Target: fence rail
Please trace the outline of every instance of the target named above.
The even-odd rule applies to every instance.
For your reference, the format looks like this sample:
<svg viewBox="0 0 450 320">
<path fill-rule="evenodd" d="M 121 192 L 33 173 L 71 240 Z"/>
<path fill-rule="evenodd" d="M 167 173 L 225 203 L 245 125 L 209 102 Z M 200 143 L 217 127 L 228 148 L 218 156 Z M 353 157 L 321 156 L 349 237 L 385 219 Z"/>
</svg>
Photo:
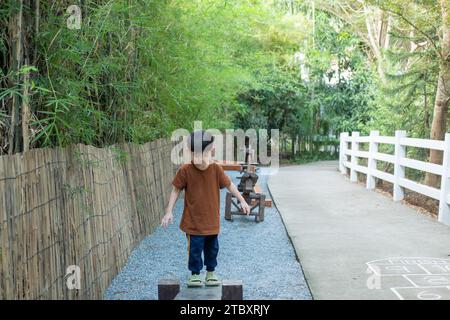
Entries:
<svg viewBox="0 0 450 320">
<path fill-rule="evenodd" d="M 347 169 L 350 169 L 350 181 L 357 182 L 357 172 L 366 174 L 366 189 L 375 189 L 376 179 L 381 179 L 389 182 L 393 184 L 393 201 L 401 201 L 405 196 L 404 189 L 408 189 L 439 201 L 439 207 L 438 220 L 446 225 L 450 225 L 450 185 L 449 181 L 450 175 L 450 134 L 446 133 L 444 141 L 412 138 L 408 138 L 405 131 L 396 131 L 395 136 L 380 136 L 378 131 L 371 131 L 369 136 L 360 136 L 360 132 L 352 132 L 351 136 L 346 132 L 341 133 L 340 138 L 340 146 L 339 167 L 342 174 L 347 174 Z M 442 165 L 427 162 L 408 158 L 406 154 L 406 147 L 412 147 L 439 150 L 443 152 L 443 161 Z M 415 181 L 405 178 L 405 168 L 409 168 L 441 176 L 441 180 L 440 189 L 431 187 Z M 382 161 L 390 163 L 394 165 L 394 169 L 393 174 L 386 172 L 377 169 L 377 161 Z M 379 152 L 379 144 L 388 144 L 394 146 L 394 155 Z M 360 150 L 360 143 L 369 143 L 369 151 L 364 151 Z M 358 163 L 359 158 L 367 159 L 367 167 Z"/>
<path fill-rule="evenodd" d="M 102 149 L 83 145 L 52 149 L 37 149 L 21 154 L 0 157 L 0 299 L 101 299 L 105 289 L 124 264 L 134 246 L 158 224 L 170 189 L 170 184 L 175 168 L 169 160 L 173 143 L 167 140 L 159 140 L 142 145 L 124 144 Z M 66 273 L 69 266 L 78 266 L 80 271 L 80 290 L 69 290 Z"/>
</svg>

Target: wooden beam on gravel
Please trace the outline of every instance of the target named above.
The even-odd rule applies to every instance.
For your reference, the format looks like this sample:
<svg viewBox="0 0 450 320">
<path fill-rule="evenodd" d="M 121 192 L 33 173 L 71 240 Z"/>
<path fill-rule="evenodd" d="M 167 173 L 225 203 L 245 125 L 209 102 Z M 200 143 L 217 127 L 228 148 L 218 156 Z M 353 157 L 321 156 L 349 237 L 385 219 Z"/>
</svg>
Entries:
<svg viewBox="0 0 450 320">
<path fill-rule="evenodd" d="M 240 162 L 234 161 L 216 161 L 216 163 L 220 165 L 226 171 L 241 171 L 241 169 L 242 167 Z"/>
<path fill-rule="evenodd" d="M 265 203 L 265 207 L 272 207 L 273 202 L 272 199 L 267 197 L 267 194 L 266 196 Z M 261 188 L 259 184 L 257 182 L 254 188 L 256 194 L 257 193 L 263 193 Z M 252 203 L 252 205 L 254 205 L 256 204 L 256 200 L 253 200 Z"/>
<path fill-rule="evenodd" d="M 243 284 L 242 280 L 223 280 L 221 285 L 208 287 L 204 285 L 201 287 L 187 287 L 186 285 L 180 286 L 180 281 L 177 279 L 161 279 L 158 283 L 158 300 L 243 300 Z"/>
</svg>

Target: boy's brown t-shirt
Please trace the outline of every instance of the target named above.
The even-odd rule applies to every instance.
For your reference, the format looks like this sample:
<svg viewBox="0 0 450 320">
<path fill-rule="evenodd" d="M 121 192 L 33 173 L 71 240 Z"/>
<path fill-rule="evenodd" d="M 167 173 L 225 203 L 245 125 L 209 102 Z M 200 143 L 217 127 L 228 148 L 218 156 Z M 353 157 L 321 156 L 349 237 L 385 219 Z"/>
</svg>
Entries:
<svg viewBox="0 0 450 320">
<path fill-rule="evenodd" d="M 192 163 L 181 165 L 172 183 L 177 189 L 185 189 L 184 208 L 183 214 L 180 225 L 181 230 L 192 235 L 214 235 L 219 234 L 220 228 L 220 189 L 229 186 L 231 182 L 230 178 L 225 174 L 223 168 L 219 165 L 215 163 L 210 164 L 206 170 L 200 170 Z"/>
</svg>

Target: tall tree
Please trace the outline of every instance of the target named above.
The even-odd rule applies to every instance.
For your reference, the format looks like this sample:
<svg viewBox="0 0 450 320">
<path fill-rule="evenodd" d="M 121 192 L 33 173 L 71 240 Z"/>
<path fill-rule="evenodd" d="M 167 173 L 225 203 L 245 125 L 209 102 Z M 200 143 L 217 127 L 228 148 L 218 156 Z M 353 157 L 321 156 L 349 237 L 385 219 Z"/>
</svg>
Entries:
<svg viewBox="0 0 450 320">
<path fill-rule="evenodd" d="M 368 48 L 367 52 L 369 56 L 377 66 L 377 71 L 381 79 L 385 80 L 384 59 L 384 51 L 388 49 L 390 45 L 390 37 L 389 33 L 392 27 L 392 19 L 390 14 L 379 7 L 374 5 L 369 1 L 339 0 L 335 1 L 323 0 L 316 0 L 318 7 L 319 8 L 341 19 L 351 26 L 354 33 L 356 33 Z"/>
<path fill-rule="evenodd" d="M 443 140 L 447 129 L 448 105 L 450 98 L 450 11 L 450 0 L 440 0 L 441 16 L 442 21 L 441 32 L 441 36 L 439 70 L 438 82 L 435 99 L 433 119 L 431 129 L 431 139 Z M 435 163 L 442 163 L 442 152 L 437 150 L 430 150 L 430 162 Z M 428 174 L 426 180 L 427 184 L 434 186 L 439 186 L 439 176 Z"/>
</svg>

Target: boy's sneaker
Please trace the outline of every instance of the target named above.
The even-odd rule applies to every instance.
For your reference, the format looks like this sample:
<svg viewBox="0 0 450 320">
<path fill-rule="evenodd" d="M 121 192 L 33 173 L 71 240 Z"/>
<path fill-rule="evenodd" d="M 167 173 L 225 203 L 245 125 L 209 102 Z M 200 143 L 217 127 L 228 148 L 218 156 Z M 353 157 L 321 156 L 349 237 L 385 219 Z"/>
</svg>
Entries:
<svg viewBox="0 0 450 320">
<path fill-rule="evenodd" d="M 197 274 L 192 274 L 188 279 L 187 286 L 190 287 L 201 287 L 203 284 L 201 279 L 199 275 Z"/>
<path fill-rule="evenodd" d="M 214 272 L 207 272 L 206 274 L 205 281 L 205 285 L 208 286 L 216 286 L 220 285 L 220 282 L 216 275 L 215 276 Z"/>
</svg>

